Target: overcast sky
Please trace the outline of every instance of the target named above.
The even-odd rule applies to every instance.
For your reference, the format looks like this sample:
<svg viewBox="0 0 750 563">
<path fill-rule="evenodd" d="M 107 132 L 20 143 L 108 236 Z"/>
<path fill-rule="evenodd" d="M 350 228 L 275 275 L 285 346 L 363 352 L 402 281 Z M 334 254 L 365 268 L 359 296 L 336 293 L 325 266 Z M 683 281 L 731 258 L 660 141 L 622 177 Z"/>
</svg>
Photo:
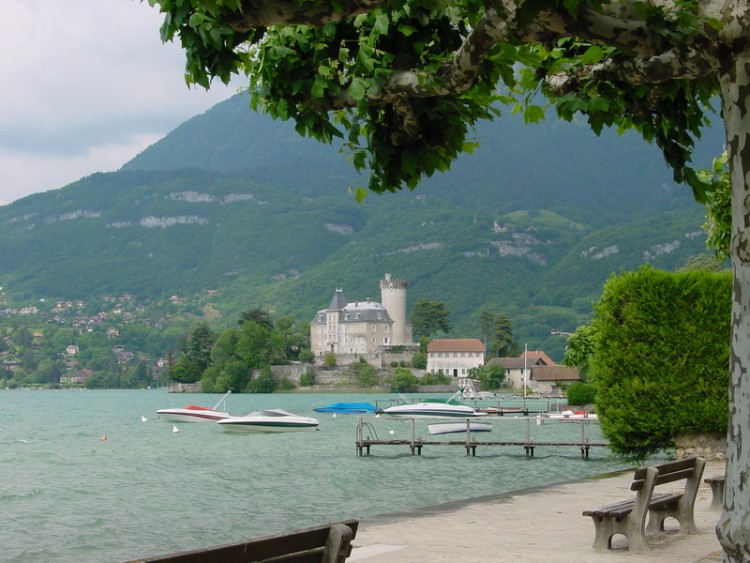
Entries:
<svg viewBox="0 0 750 563">
<path fill-rule="evenodd" d="M 3 85 L 0 89 L 0 206 L 31 194 L 59 188 L 90 174 L 115 170 L 184 121 L 236 93 L 239 82 L 228 87 L 218 83 L 208 92 L 201 88 L 188 88 L 184 81 L 184 55 L 178 45 L 162 43 L 158 33 L 163 18 L 156 9 L 138 0 L 0 0 L 3 28 L 0 38 L 0 73 Z"/>
</svg>

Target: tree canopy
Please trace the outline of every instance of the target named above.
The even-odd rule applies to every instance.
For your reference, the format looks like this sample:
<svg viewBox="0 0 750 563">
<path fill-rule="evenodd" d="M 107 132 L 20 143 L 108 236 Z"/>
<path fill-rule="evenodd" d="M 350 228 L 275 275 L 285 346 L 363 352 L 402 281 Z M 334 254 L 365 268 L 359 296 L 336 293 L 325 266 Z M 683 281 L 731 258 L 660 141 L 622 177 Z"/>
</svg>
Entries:
<svg viewBox="0 0 750 563">
<path fill-rule="evenodd" d="M 213 78 L 228 82 L 234 74 L 247 74 L 253 106 L 282 119 L 295 119 L 299 133 L 326 141 L 344 137 L 355 167 L 370 170 L 370 189 L 378 192 L 416 186 L 422 177 L 448 168 L 457 155 L 474 147 L 469 128 L 480 119 L 493 119 L 502 104 L 510 104 L 513 111 L 523 111 L 530 122 L 542 118 L 544 98 L 555 104 L 558 115 L 569 120 L 582 113 L 596 133 L 606 126 L 633 128 L 661 147 L 678 180 L 688 180 L 696 188 L 701 184 L 688 165 L 694 141 L 705 121 L 705 110 L 718 87 L 717 74 L 726 40 L 715 5 L 707 2 L 612 2 L 571 0 L 564 2 L 504 2 L 492 5 L 474 1 L 425 3 L 416 0 L 345 2 L 277 0 L 270 2 L 239 0 L 148 0 L 167 14 L 161 32 L 164 40 L 179 38 L 187 54 L 187 82 L 208 87 Z"/>
<path fill-rule="evenodd" d="M 480 315 L 481 325 L 481 334 L 487 338 L 490 351 L 494 356 L 499 357 L 511 356 L 518 353 L 518 346 L 513 336 L 512 323 L 511 319 L 506 315 L 502 313 L 495 313 L 488 311 L 482 311 Z"/>
<path fill-rule="evenodd" d="M 449 333 L 451 329 L 451 324 L 449 318 L 449 312 L 444 303 L 440 301 L 427 299 L 420 299 L 414 303 L 410 317 L 413 333 L 416 336 L 432 337 L 439 332 Z"/>
</svg>

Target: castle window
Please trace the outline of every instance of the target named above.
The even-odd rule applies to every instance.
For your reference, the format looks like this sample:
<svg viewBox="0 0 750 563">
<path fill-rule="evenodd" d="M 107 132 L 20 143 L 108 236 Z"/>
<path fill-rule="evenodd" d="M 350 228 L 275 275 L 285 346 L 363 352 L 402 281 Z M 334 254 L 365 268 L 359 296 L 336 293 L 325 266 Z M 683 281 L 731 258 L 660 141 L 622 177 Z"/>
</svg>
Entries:
<svg viewBox="0 0 750 563">
<path fill-rule="evenodd" d="M 377 318 L 378 320 L 382 320 L 382 315 L 381 313 L 377 313 Z"/>
<path fill-rule="evenodd" d="M 385 331 L 383 332 L 388 332 L 388 325 L 384 325 L 383 330 Z"/>
<path fill-rule="evenodd" d="M 377 325 L 373 325 L 372 328 L 372 332 L 376 332 L 377 327 L 375 326 Z"/>
<path fill-rule="evenodd" d="M 355 319 L 359 319 L 360 317 L 359 313 L 355 313 Z"/>
<path fill-rule="evenodd" d="M 345 315 L 345 320 L 349 320 L 349 316 L 350 316 L 347 312 Z"/>
</svg>

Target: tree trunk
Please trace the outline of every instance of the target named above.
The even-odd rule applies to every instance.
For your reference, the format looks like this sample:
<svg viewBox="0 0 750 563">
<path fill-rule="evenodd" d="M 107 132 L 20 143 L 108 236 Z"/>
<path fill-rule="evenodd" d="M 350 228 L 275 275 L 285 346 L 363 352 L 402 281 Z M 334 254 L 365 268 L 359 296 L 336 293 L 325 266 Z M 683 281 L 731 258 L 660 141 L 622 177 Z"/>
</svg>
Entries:
<svg viewBox="0 0 750 563">
<path fill-rule="evenodd" d="M 731 249 L 734 275 L 733 288 L 732 327 L 730 362 L 729 419 L 727 439 L 727 469 L 723 511 L 716 528 L 717 536 L 731 562 L 750 561 L 750 375 L 748 371 L 750 367 L 750 192 L 748 188 L 750 167 L 750 51 L 738 55 L 723 68 L 720 76 L 722 104 L 727 135 L 732 191 L 732 236 Z"/>
</svg>

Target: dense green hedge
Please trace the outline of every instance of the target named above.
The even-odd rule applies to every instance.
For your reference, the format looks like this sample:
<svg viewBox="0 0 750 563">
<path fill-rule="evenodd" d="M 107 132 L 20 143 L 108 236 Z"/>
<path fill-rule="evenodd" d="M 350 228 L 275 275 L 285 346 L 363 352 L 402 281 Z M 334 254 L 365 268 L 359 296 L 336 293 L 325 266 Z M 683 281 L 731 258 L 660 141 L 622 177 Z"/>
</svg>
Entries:
<svg viewBox="0 0 750 563">
<path fill-rule="evenodd" d="M 675 436 L 696 432 L 725 432 L 727 423 L 728 380 L 731 310 L 731 274 L 702 271 L 673 274 L 643 266 L 638 272 L 614 276 L 606 283 L 592 326 L 595 330 L 594 371 L 598 388 L 596 404 L 603 431 L 609 440 L 613 451 L 631 458 L 641 459 L 655 452 L 673 447 Z"/>
</svg>

